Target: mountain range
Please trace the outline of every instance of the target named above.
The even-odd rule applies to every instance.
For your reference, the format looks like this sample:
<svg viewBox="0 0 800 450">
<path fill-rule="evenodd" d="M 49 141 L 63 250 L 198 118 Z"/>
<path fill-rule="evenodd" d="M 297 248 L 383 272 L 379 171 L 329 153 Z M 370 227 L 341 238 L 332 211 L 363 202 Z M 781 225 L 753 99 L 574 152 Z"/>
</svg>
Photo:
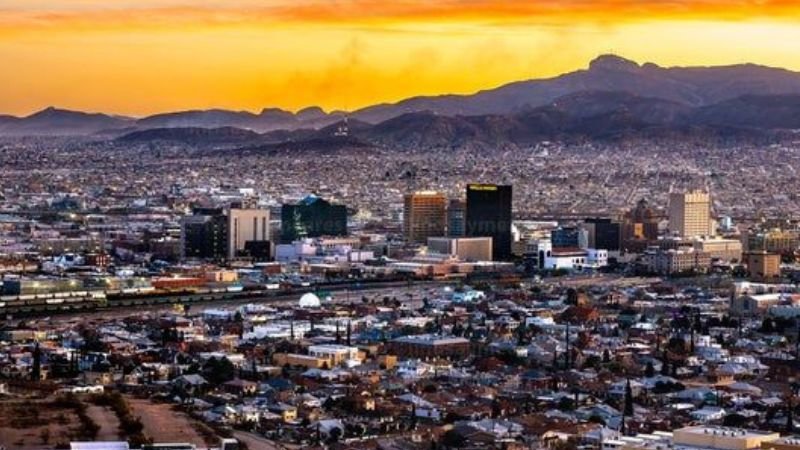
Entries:
<svg viewBox="0 0 800 450">
<path fill-rule="evenodd" d="M 275 108 L 264 109 L 259 113 L 218 109 L 174 112 L 136 118 L 49 108 L 26 117 L 0 116 L 0 135 L 85 135 L 113 137 L 126 141 L 170 140 L 190 143 L 249 142 L 256 146 L 330 140 L 346 118 L 350 136 L 369 142 L 394 145 L 455 146 L 477 142 L 492 145 L 517 144 L 562 137 L 584 138 L 606 138 L 632 134 L 667 135 L 678 133 L 708 133 L 725 135 L 800 128 L 800 72 L 749 64 L 712 67 L 663 67 L 650 63 L 641 65 L 614 55 L 603 55 L 592 61 L 587 68 L 551 78 L 516 82 L 468 95 L 447 95 L 410 98 L 396 103 L 375 105 L 347 113 L 336 111 L 328 113 L 317 107 L 310 107 L 295 113 Z"/>
</svg>

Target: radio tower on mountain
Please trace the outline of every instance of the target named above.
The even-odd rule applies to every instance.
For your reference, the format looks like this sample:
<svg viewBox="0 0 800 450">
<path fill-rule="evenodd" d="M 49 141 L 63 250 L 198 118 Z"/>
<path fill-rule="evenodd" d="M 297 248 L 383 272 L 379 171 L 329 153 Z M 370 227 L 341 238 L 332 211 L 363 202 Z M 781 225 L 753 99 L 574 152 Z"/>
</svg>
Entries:
<svg viewBox="0 0 800 450">
<path fill-rule="evenodd" d="M 334 133 L 334 136 L 339 137 L 345 137 L 349 136 L 348 116 L 345 116 L 341 124 L 339 125 Z"/>
</svg>

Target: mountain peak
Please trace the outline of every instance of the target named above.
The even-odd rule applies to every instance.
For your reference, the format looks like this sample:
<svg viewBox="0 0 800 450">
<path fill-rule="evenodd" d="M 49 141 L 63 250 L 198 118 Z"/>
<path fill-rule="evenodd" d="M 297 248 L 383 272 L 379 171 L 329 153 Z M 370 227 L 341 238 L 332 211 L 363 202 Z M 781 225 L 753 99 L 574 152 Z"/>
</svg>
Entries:
<svg viewBox="0 0 800 450">
<path fill-rule="evenodd" d="M 70 116 L 87 116 L 90 114 L 79 111 L 75 111 L 66 109 L 58 108 L 54 106 L 49 106 L 45 108 L 28 116 L 30 118 L 50 118 Z"/>
<path fill-rule="evenodd" d="M 317 106 L 310 106 L 297 111 L 296 116 L 302 120 L 313 120 L 323 118 L 327 116 L 327 115 L 323 109 Z"/>
<path fill-rule="evenodd" d="M 596 70 L 629 71 L 636 70 L 640 68 L 639 64 L 635 62 L 613 54 L 605 54 L 599 56 L 590 62 L 589 66 L 590 70 Z"/>
</svg>

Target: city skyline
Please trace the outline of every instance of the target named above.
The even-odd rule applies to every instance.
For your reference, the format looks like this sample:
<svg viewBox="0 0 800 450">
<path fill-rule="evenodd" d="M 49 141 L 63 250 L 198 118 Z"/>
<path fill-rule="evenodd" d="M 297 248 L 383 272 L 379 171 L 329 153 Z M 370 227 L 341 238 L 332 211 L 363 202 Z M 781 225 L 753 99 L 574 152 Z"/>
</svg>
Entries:
<svg viewBox="0 0 800 450">
<path fill-rule="evenodd" d="M 92 0 L 77 2 L 51 0 L 35 3 L 9 0 L 0 1 L 0 57 L 14 69 L 0 73 L 0 112 L 24 116 L 48 106 L 140 116 L 170 110 L 221 108 L 257 111 L 267 106 L 295 110 L 315 104 L 327 110 L 352 110 L 382 102 L 392 102 L 418 95 L 465 94 L 519 80 L 548 77 L 582 68 L 597 55 L 611 52 L 639 62 L 653 62 L 664 66 L 719 65 L 749 62 L 800 70 L 794 49 L 777 43 L 798 41 L 800 30 L 797 26 L 798 6 L 783 1 L 726 3 L 714 1 L 653 2 L 643 6 L 633 1 L 527 2 L 488 0 L 473 2 L 449 1 L 431 5 L 416 0 L 400 3 L 354 0 L 332 3 L 315 1 L 293 2 L 282 1 L 190 2 L 174 0 L 105 3 Z"/>
</svg>

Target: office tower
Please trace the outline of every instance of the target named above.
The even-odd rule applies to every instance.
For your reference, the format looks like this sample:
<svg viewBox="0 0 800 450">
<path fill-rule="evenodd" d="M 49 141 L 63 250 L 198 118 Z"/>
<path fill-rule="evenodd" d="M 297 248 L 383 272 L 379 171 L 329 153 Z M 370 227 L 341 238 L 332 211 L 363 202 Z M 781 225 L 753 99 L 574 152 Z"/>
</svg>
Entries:
<svg viewBox="0 0 800 450">
<path fill-rule="evenodd" d="M 237 257 L 246 255 L 246 250 L 258 247 L 255 242 L 270 242 L 269 226 L 269 211 L 260 209 L 245 209 L 231 208 L 228 212 L 228 236 L 227 255 L 229 259 L 233 259 Z"/>
<path fill-rule="evenodd" d="M 650 206 L 646 199 L 642 199 L 637 202 L 636 206 L 625 214 L 623 220 L 623 234 L 622 238 L 624 242 L 632 241 L 636 240 L 653 241 L 658 238 L 658 218 L 656 214 Z"/>
<path fill-rule="evenodd" d="M 314 195 L 309 195 L 295 205 L 286 204 L 281 207 L 281 240 L 285 243 L 290 243 L 298 239 L 328 236 L 347 236 L 347 210 L 345 206 L 332 204 Z"/>
<path fill-rule="evenodd" d="M 612 252 L 620 250 L 621 236 L 621 224 L 606 218 L 589 218 L 584 221 L 581 227 L 587 231 L 587 247 L 590 248 L 607 250 Z"/>
<path fill-rule="evenodd" d="M 181 258 L 186 259 L 225 260 L 227 253 L 227 219 L 222 208 L 195 208 L 192 215 L 184 217 L 181 221 Z"/>
<path fill-rule="evenodd" d="M 512 186 L 505 185 L 469 184 L 467 188 L 466 203 L 466 237 L 492 237 L 493 257 L 496 260 L 507 260 L 511 258 L 512 204 Z"/>
<path fill-rule="evenodd" d="M 429 191 L 420 191 L 405 196 L 404 203 L 404 235 L 407 242 L 412 243 L 426 243 L 428 237 L 438 237 L 445 236 L 447 215 L 446 215 L 447 199 L 445 195 L 437 192 Z"/>
<path fill-rule="evenodd" d="M 463 237 L 465 234 L 466 206 L 465 201 L 458 199 L 451 199 L 448 205 L 447 214 L 447 235 L 451 237 Z"/>
<path fill-rule="evenodd" d="M 714 234 L 711 228 L 712 223 L 710 215 L 710 199 L 708 193 L 700 190 L 694 190 L 683 193 L 670 193 L 669 216 L 669 231 L 683 237 L 709 236 Z"/>
</svg>

